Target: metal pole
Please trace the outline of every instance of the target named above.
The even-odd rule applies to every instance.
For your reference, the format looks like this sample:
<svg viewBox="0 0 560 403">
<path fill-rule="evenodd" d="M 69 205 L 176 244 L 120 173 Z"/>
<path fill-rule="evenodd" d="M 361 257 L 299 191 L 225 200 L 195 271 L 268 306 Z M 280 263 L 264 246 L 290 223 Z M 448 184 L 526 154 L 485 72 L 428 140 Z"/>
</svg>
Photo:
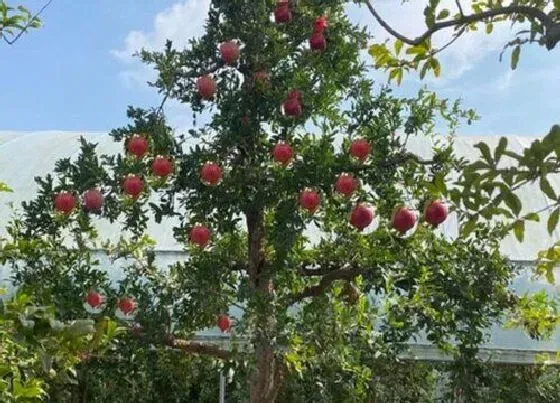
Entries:
<svg viewBox="0 0 560 403">
<path fill-rule="evenodd" d="M 226 378 L 223 372 L 221 370 L 220 374 L 219 389 L 219 403 L 224 403 L 226 402 L 225 398 L 226 388 Z"/>
</svg>

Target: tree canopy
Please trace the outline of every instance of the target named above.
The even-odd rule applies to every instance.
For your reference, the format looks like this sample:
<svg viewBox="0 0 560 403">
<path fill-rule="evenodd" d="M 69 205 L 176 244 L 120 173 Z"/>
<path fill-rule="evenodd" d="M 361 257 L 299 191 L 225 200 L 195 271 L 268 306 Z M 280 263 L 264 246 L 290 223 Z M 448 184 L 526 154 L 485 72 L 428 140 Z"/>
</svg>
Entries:
<svg viewBox="0 0 560 403">
<path fill-rule="evenodd" d="M 169 41 L 161 52 L 142 51 L 140 57 L 159 74 L 151 85 L 161 93 L 162 103 L 153 109 L 128 108 L 129 125 L 111 131 L 110 136 L 123 147 L 118 155 L 99 155 L 96 144 L 82 140 L 79 155 L 58 161 L 52 175 L 37 178 L 38 196 L 22 205 L 22 213 L 10 225 L 1 250 L 2 261 L 12 265 L 16 283 L 33 292 L 39 302 L 53 304 L 65 320 L 83 314 L 84 295 L 95 319 L 117 310 L 129 324 L 129 332 L 152 346 L 167 345 L 175 351 L 205 355 L 224 361 L 224 367 L 248 374 L 248 399 L 252 402 L 274 402 L 283 395 L 286 381 L 318 371 L 317 381 L 334 379 L 325 363 L 340 370 L 357 401 L 366 401 L 377 393 L 369 360 L 387 356 L 389 371 L 408 341 L 425 335 L 425 339 L 454 356 L 450 382 L 455 391 L 474 401 L 480 396 L 483 370 L 477 358 L 478 346 L 487 338 L 486 328 L 521 306 L 508 286 L 518 269 L 499 252 L 499 243 L 512 228 L 522 236 L 523 221 L 535 219 L 534 215 L 522 215 L 513 189 L 517 184 L 542 176 L 533 166 L 541 162 L 518 157 L 517 171 L 502 171 L 497 162 L 506 153 L 507 141 L 493 152 L 484 144 L 478 145 L 486 162 L 472 164 L 453 155 L 453 132 L 459 124 L 474 119 L 474 112 L 423 89 L 414 98 L 398 98 L 387 88 L 375 86 L 359 54 L 371 39 L 364 28 L 351 24 L 345 13 L 345 0 L 264 1 L 212 0 L 204 34 L 179 50 Z M 161 268 L 147 224 L 151 220 L 168 227 L 189 256 Z M 164 105 L 171 98 L 210 118 L 208 124 L 196 125 L 187 133 L 177 133 L 167 124 Z M 230 348 L 195 340 L 196 333 L 217 323 L 232 336 Z M 124 264 L 124 278 L 113 284 L 96 250 Z M 119 242 L 102 240 L 95 225 L 104 219 L 123 229 Z M 410 152 L 406 145 L 415 136 L 434 146 L 428 161 Z M 462 225 L 461 233 L 449 239 L 437 228 L 450 212 Z M 336 395 L 332 388 L 314 388 L 318 398 Z M 499 223 L 486 218 L 502 213 L 509 221 Z M 529 328 L 538 338 L 550 328 Z M 241 310 L 240 317 L 230 317 L 232 305 Z M 448 133 L 438 134 L 435 128 L 444 125 Z M 532 314 L 529 300 L 522 307 Z M 547 140 L 556 144 L 556 132 Z"/>
</svg>

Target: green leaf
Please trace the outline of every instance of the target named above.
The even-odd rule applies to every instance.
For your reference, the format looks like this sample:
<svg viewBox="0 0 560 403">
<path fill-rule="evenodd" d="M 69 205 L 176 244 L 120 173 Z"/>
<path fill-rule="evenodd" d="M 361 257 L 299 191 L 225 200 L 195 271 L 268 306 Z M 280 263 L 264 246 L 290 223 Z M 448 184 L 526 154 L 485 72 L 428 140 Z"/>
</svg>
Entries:
<svg viewBox="0 0 560 403">
<path fill-rule="evenodd" d="M 490 149 L 488 145 L 482 142 L 478 142 L 480 143 L 475 144 L 474 148 L 475 147 L 479 149 L 484 160 L 490 165 L 494 165 L 494 163 Z"/>
<path fill-rule="evenodd" d="M 521 220 L 517 220 L 513 225 L 513 228 L 514 234 L 516 238 L 519 242 L 523 242 L 524 238 L 525 226 L 525 221 Z"/>
<path fill-rule="evenodd" d="M 424 79 L 425 76 L 429 67 L 430 67 L 430 65 L 427 60 L 423 65 L 420 71 L 419 75 L 420 79 Z"/>
<path fill-rule="evenodd" d="M 507 192 L 503 192 L 503 198 L 506 204 L 516 216 L 520 213 L 522 206 L 521 202 L 518 196 L 514 193 L 508 190 Z"/>
<path fill-rule="evenodd" d="M 493 24 L 491 23 L 487 23 L 486 26 L 486 33 L 488 34 L 492 33 L 493 29 Z"/>
<path fill-rule="evenodd" d="M 13 192 L 13 191 L 6 183 L 0 182 L 0 192 Z"/>
<path fill-rule="evenodd" d="M 552 265 L 551 265 L 547 268 L 546 273 L 546 279 L 549 284 L 554 285 L 555 283 L 554 268 L 556 268 Z"/>
<path fill-rule="evenodd" d="M 475 218 L 471 218 L 470 220 L 463 225 L 461 230 L 461 234 L 463 237 L 467 237 L 475 228 L 476 227 L 477 219 Z"/>
<path fill-rule="evenodd" d="M 560 11 L 560 0 L 553 0 L 554 8 L 559 11 Z"/>
<path fill-rule="evenodd" d="M 556 200 L 557 198 L 555 192 L 550 183 L 545 175 L 542 175 L 540 179 L 540 187 L 541 191 L 543 191 L 549 199 Z"/>
<path fill-rule="evenodd" d="M 419 44 L 421 45 L 417 45 L 410 47 L 406 50 L 406 54 L 413 54 L 422 55 L 426 54 L 427 50 L 427 47 L 423 44 Z"/>
<path fill-rule="evenodd" d="M 514 70 L 516 69 L 518 64 L 520 53 L 521 48 L 520 45 L 517 45 L 513 51 L 511 57 L 511 69 Z"/>
<path fill-rule="evenodd" d="M 550 235 L 552 235 L 557 225 L 558 221 L 560 217 L 560 208 L 554 211 L 549 217 L 547 223 L 547 229 Z"/>
<path fill-rule="evenodd" d="M 440 63 L 437 59 L 433 58 L 431 59 L 430 60 L 430 64 L 434 73 L 434 75 L 436 78 L 440 76 L 441 72 L 441 67 Z"/>
<path fill-rule="evenodd" d="M 540 218 L 538 214 L 534 212 L 532 213 L 527 214 L 524 218 L 526 221 L 530 221 L 539 222 Z"/>
<path fill-rule="evenodd" d="M 436 18 L 438 20 L 442 20 L 446 18 L 450 15 L 450 11 L 447 9 L 442 9 L 438 14 Z"/>
<path fill-rule="evenodd" d="M 399 55 L 403 46 L 403 42 L 399 39 L 397 39 L 394 44 L 395 51 L 397 56 Z"/>
<path fill-rule="evenodd" d="M 495 150 L 494 157 L 496 161 L 496 162 L 500 160 L 501 157 L 504 153 L 507 147 L 508 143 L 508 139 L 505 137 L 501 137 L 499 141 L 499 143 Z"/>
<path fill-rule="evenodd" d="M 447 187 L 445 181 L 445 176 L 443 173 L 439 173 L 434 176 L 434 184 L 437 191 L 441 194 L 445 194 L 447 191 Z"/>
<path fill-rule="evenodd" d="M 427 27 L 430 28 L 435 24 L 435 7 L 427 6 L 424 10 L 425 22 Z"/>
</svg>

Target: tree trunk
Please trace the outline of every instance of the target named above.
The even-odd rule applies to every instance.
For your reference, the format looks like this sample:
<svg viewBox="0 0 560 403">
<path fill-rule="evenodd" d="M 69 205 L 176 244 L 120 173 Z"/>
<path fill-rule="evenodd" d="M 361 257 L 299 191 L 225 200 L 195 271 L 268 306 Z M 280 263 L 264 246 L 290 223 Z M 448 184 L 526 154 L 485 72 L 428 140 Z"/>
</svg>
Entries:
<svg viewBox="0 0 560 403">
<path fill-rule="evenodd" d="M 284 365 L 280 358 L 276 357 L 275 352 L 273 347 L 264 344 L 256 346 L 255 352 L 256 356 L 256 366 L 250 378 L 250 403 L 274 403 L 283 384 L 284 370 Z"/>
<path fill-rule="evenodd" d="M 274 294 L 274 287 L 267 271 L 263 246 L 264 230 L 264 214 L 262 210 L 247 212 L 248 242 L 248 271 L 252 286 L 256 294 L 261 294 L 264 303 L 260 304 L 256 322 L 255 337 L 255 366 L 250 376 L 249 382 L 250 398 L 250 403 L 271 403 L 275 402 L 283 380 L 284 370 L 284 365 L 281 358 L 277 357 L 273 342 L 275 329 Z"/>
</svg>

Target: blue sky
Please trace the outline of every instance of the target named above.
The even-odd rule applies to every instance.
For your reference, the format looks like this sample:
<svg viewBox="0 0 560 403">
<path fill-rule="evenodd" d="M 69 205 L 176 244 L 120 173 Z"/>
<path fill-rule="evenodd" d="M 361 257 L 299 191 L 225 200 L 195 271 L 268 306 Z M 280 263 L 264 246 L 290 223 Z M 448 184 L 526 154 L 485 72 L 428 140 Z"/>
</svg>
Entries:
<svg viewBox="0 0 560 403">
<path fill-rule="evenodd" d="M 13 46 L 0 45 L 0 130 L 55 130 L 105 131 L 126 123 L 125 112 L 127 105 L 149 106 L 158 105 L 159 96 L 144 84 L 151 72 L 129 56 L 138 47 L 158 49 L 167 36 L 179 43 L 200 32 L 208 0 L 101 0 L 91 1 L 55 0 L 43 15 L 44 27 L 39 31 L 28 34 Z M 523 48 L 518 70 L 510 72 L 508 60 L 498 63 L 499 50 L 510 35 L 506 26 L 491 36 L 474 35 L 456 43 L 455 47 L 443 56 L 444 78 L 420 82 L 412 75 L 396 93 L 412 94 L 422 85 L 427 85 L 443 97 L 462 98 L 465 106 L 474 107 L 483 119 L 470 127 L 462 127 L 459 132 L 465 134 L 493 134 L 542 135 L 553 123 L 560 123 L 560 82 L 557 78 L 560 61 L 560 50 L 549 52 L 537 46 Z M 418 2 L 404 9 L 394 6 L 393 0 L 385 0 L 379 4 L 384 17 L 411 35 L 422 30 Z M 167 110 L 174 126 L 186 127 L 191 115 L 187 107 L 175 104 Z M 383 36 L 369 15 L 354 9 L 350 11 L 353 19 L 371 26 L 378 38 Z M 34 11 L 42 6 L 44 0 L 28 0 L 24 3 Z"/>
</svg>

